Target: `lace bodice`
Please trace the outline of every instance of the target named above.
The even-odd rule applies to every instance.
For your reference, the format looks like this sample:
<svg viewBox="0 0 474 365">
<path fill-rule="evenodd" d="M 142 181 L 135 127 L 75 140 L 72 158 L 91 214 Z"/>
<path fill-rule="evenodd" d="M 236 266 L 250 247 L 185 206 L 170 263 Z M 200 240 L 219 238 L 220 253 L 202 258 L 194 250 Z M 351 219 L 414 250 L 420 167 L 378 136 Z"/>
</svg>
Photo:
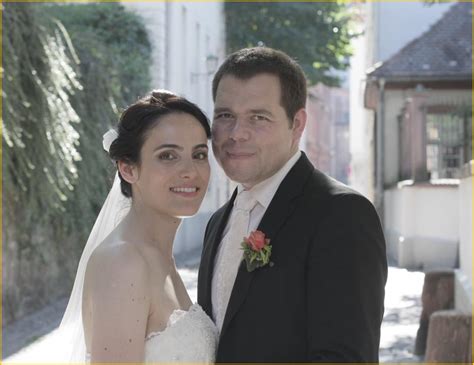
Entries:
<svg viewBox="0 0 474 365">
<path fill-rule="evenodd" d="M 213 322 L 198 304 L 193 304 L 188 311 L 179 310 L 175 310 L 170 317 L 166 328 L 162 331 L 149 334 L 145 341 L 145 363 L 169 362 L 208 363 L 213 363 L 215 359 L 215 355 L 217 347 L 218 335 L 217 329 Z M 86 361 L 91 362 L 88 355 Z"/>
<path fill-rule="evenodd" d="M 215 355 L 218 337 L 217 329 L 212 321 L 198 304 L 193 304 L 188 311 L 179 310 L 175 310 L 170 317 L 166 328 L 160 332 L 150 334 L 146 339 L 145 358 L 145 363 L 162 362 L 184 362 L 213 363 L 215 359 Z"/>
</svg>

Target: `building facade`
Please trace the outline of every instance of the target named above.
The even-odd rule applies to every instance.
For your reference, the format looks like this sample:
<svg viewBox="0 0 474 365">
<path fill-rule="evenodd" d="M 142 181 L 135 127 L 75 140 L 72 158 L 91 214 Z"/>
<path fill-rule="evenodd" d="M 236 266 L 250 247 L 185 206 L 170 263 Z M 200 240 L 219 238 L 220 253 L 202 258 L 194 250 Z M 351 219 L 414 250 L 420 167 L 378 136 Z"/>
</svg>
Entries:
<svg viewBox="0 0 474 365">
<path fill-rule="evenodd" d="M 350 185 L 373 201 L 376 201 L 375 187 L 376 183 L 375 160 L 376 150 L 375 137 L 376 128 L 373 110 L 367 110 L 364 106 L 364 94 L 367 70 L 377 63 L 385 61 L 399 50 L 406 44 L 428 29 L 433 24 L 451 7 L 453 3 L 440 3 L 429 5 L 424 1 L 415 2 L 368 2 L 356 5 L 360 25 L 357 31 L 363 35 L 353 40 L 354 55 L 351 59 L 350 76 L 350 134 L 351 174 L 349 180 Z"/>
</svg>

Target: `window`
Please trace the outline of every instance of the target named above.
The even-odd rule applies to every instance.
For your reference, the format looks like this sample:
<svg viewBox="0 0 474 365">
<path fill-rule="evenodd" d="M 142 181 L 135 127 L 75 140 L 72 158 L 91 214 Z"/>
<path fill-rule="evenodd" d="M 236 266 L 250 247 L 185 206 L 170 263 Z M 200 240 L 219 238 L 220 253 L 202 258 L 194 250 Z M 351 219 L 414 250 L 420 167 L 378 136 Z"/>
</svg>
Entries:
<svg viewBox="0 0 474 365">
<path fill-rule="evenodd" d="M 453 108 L 449 111 L 435 108 L 428 108 L 426 116 L 426 141 L 427 169 L 430 174 L 431 178 L 458 178 L 462 166 L 472 159 L 472 139 L 471 116 L 471 106 Z"/>
</svg>

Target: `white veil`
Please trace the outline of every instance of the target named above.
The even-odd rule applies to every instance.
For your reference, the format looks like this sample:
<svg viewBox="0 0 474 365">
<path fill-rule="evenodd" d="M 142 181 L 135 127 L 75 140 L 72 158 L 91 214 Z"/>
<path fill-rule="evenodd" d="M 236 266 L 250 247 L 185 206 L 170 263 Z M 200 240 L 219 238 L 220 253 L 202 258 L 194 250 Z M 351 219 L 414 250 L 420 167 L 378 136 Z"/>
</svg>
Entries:
<svg viewBox="0 0 474 365">
<path fill-rule="evenodd" d="M 82 299 L 85 274 L 88 262 L 92 253 L 104 240 L 120 222 L 128 212 L 130 208 L 131 201 L 122 194 L 120 188 L 120 179 L 116 173 L 112 188 L 107 197 L 95 222 L 83 251 L 78 267 L 72 291 L 69 301 L 62 320 L 58 330 L 55 334 L 57 347 L 57 352 L 54 357 L 58 356 L 58 361 L 64 363 L 84 363 L 86 360 L 86 350 L 82 318 Z M 109 132 L 104 135 L 104 148 L 107 152 L 111 144 L 105 141 Z"/>
</svg>

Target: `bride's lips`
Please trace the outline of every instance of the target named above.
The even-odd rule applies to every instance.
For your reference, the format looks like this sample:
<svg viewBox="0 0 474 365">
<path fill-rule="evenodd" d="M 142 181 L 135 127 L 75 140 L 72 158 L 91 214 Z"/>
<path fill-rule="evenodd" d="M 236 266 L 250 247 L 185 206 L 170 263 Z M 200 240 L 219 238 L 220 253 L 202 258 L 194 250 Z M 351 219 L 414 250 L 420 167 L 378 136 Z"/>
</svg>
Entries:
<svg viewBox="0 0 474 365">
<path fill-rule="evenodd" d="M 199 194 L 200 188 L 196 186 L 176 186 L 174 187 L 170 187 L 169 190 L 173 193 L 182 197 L 191 198 L 197 197 Z"/>
</svg>

